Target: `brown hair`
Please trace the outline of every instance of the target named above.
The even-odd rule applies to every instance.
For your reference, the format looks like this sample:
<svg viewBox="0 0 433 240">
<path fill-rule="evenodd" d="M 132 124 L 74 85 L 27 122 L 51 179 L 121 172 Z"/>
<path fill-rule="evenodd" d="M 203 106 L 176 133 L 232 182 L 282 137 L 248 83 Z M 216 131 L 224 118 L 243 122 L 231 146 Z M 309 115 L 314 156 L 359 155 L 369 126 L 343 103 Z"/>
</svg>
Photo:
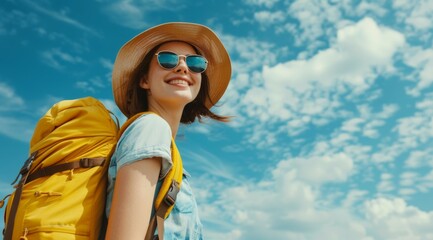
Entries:
<svg viewBox="0 0 433 240">
<path fill-rule="evenodd" d="M 133 80 L 128 82 L 127 99 L 127 105 L 126 114 L 128 118 L 140 112 L 148 111 L 147 91 L 140 86 L 141 79 L 148 74 L 151 61 L 156 52 L 163 43 L 161 43 L 149 51 L 144 58 L 133 75 Z M 200 74 L 202 77 L 200 90 L 196 98 L 185 106 L 181 118 L 181 123 L 190 124 L 194 122 L 196 118 L 201 122 L 203 117 L 208 117 L 215 120 L 223 122 L 229 122 L 229 117 L 217 115 L 205 106 L 206 99 L 211 100 L 209 94 L 209 79 L 205 72 Z M 191 45 L 198 55 L 200 52 L 196 47 Z"/>
</svg>

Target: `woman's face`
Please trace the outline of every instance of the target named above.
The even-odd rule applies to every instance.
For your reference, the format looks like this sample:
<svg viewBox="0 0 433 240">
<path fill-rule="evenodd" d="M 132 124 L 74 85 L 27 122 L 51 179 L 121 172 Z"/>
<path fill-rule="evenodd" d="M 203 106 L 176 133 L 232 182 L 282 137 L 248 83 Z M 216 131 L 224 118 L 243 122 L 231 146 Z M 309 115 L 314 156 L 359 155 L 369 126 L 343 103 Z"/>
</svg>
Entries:
<svg viewBox="0 0 433 240">
<path fill-rule="evenodd" d="M 189 70 L 184 57 L 179 57 L 179 64 L 172 69 L 166 69 L 158 65 L 157 56 L 153 56 L 150 65 L 148 73 L 140 82 L 140 86 L 148 91 L 148 96 L 149 110 L 155 107 L 183 107 L 194 100 L 198 94 L 201 84 L 201 73 L 196 73 Z M 181 55 L 195 55 L 197 54 L 191 45 L 183 42 L 169 42 L 162 44 L 156 52 L 165 51 L 169 51 Z"/>
</svg>

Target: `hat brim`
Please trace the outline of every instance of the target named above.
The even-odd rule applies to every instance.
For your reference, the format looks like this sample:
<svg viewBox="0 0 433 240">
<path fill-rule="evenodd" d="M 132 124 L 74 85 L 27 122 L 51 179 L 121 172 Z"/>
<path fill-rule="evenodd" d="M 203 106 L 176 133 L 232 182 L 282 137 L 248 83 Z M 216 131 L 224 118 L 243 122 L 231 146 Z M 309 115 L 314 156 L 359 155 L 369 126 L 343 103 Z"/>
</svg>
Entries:
<svg viewBox="0 0 433 240">
<path fill-rule="evenodd" d="M 209 80 L 209 95 L 210 99 L 206 99 L 205 106 L 210 109 L 223 95 L 229 83 L 231 76 L 231 63 L 227 51 L 219 38 L 212 30 L 205 26 L 199 24 L 178 22 L 162 24 L 146 30 L 136 36 L 123 45 L 119 51 L 113 67 L 112 80 L 112 85 L 114 98 L 117 105 L 122 112 L 127 116 L 127 99 L 128 83 L 132 81 L 137 68 L 143 60 L 147 53 L 156 46 L 162 43 L 172 41 L 181 41 L 186 42 L 198 48 L 208 61 L 208 67 L 205 72 Z"/>
</svg>

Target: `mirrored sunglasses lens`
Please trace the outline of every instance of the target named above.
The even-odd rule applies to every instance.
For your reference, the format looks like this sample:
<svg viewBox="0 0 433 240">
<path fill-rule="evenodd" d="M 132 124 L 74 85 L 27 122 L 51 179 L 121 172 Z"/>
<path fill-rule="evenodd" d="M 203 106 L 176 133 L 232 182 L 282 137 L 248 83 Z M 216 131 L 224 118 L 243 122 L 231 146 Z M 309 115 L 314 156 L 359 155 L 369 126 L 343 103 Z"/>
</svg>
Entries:
<svg viewBox="0 0 433 240">
<path fill-rule="evenodd" d="M 204 72 L 205 71 L 207 67 L 207 63 L 205 58 L 201 56 L 188 56 L 186 60 L 187 65 L 191 71 L 198 73 Z"/>
<path fill-rule="evenodd" d="M 164 68 L 171 69 L 177 66 L 178 62 L 178 57 L 176 54 L 168 52 L 162 52 L 158 54 L 158 58 L 157 58 L 160 65 Z"/>
</svg>

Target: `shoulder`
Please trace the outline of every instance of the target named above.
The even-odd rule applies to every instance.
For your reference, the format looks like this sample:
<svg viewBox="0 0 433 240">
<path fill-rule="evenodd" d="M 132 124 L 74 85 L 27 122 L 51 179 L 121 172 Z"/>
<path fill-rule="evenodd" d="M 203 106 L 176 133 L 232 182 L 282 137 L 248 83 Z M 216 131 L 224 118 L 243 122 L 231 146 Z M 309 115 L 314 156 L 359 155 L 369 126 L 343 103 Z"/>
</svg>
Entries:
<svg viewBox="0 0 433 240">
<path fill-rule="evenodd" d="M 129 151 L 131 147 L 132 148 L 142 148 L 154 146 L 163 146 L 169 149 L 171 144 L 172 134 L 171 129 L 169 125 L 164 119 L 157 115 L 149 113 L 141 116 L 129 125 L 123 133 L 118 142 L 118 148 L 127 147 Z"/>
<path fill-rule="evenodd" d="M 171 139 L 172 134 L 171 129 L 168 123 L 161 117 L 155 114 L 150 113 L 142 115 L 138 118 L 127 127 L 125 131 L 121 136 L 120 141 L 124 138 L 130 137 L 131 136 L 135 138 L 141 135 L 145 135 L 151 137 L 161 137 Z"/>
<path fill-rule="evenodd" d="M 139 160 L 155 157 L 161 157 L 163 160 L 163 167 L 164 169 L 164 161 L 171 162 L 171 142 L 172 138 L 171 129 L 168 123 L 161 117 L 155 114 L 145 114 L 138 118 L 127 127 L 118 141 L 116 150 L 114 154 L 118 167 L 119 167 L 125 164 L 129 164 Z"/>
<path fill-rule="evenodd" d="M 140 129 L 144 128 L 146 129 L 150 128 L 151 129 L 157 129 L 160 131 L 162 130 L 169 131 L 171 135 L 171 129 L 168 123 L 163 118 L 156 114 L 148 113 L 150 114 L 144 114 L 138 118 L 129 126 L 128 126 L 127 130 Z"/>
</svg>

